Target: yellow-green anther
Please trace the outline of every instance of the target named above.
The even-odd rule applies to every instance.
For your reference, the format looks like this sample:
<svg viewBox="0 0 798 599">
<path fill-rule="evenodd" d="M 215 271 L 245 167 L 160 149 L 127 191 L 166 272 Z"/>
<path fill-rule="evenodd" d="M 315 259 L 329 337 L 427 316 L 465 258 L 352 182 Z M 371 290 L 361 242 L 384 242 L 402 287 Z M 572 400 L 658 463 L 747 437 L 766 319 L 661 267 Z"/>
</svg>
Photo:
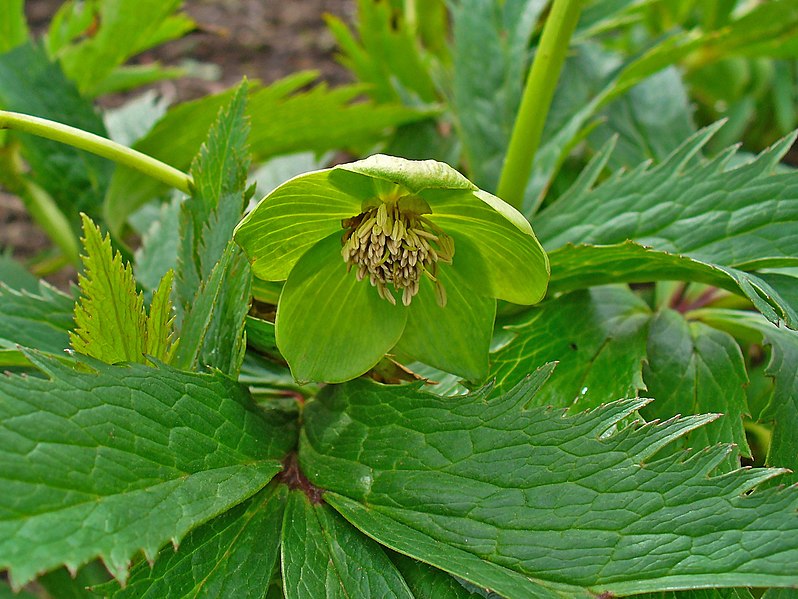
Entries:
<svg viewBox="0 0 798 599">
<path fill-rule="evenodd" d="M 350 271 L 357 264 L 357 277 L 360 281 L 368 274 L 371 285 L 377 288 L 378 296 L 395 305 L 397 300 L 387 285 L 392 285 L 395 292 L 401 293 L 402 303 L 407 307 L 418 292 L 421 275 L 427 275 L 442 289 L 441 285 L 432 273 L 437 272 L 437 261 L 451 263 L 454 250 L 453 240 L 429 220 L 410 210 L 401 208 L 399 202 L 387 200 L 341 223 L 344 229 L 342 256 Z M 445 292 L 438 290 L 435 295 L 441 306 L 445 305 Z"/>
</svg>

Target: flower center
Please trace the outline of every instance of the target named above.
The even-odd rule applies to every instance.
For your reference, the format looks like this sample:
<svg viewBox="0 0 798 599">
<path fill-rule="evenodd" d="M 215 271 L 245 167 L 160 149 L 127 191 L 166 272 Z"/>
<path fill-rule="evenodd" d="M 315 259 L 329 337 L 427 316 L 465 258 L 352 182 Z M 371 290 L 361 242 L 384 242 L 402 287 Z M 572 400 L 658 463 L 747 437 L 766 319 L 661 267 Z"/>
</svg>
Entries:
<svg viewBox="0 0 798 599">
<path fill-rule="evenodd" d="M 408 210 L 401 209 L 398 202 L 382 202 L 377 206 L 341 222 L 345 231 L 342 241 L 342 255 L 350 270 L 355 266 L 358 280 L 362 280 L 367 276 L 382 298 L 395 305 L 396 300 L 388 285 L 393 285 L 394 290 L 401 293 L 403 305 L 408 306 L 418 292 L 421 276 L 427 276 L 435 285 L 437 303 L 442 307 L 446 305 L 446 292 L 437 277 L 438 261 L 451 264 L 454 251 L 453 240 L 424 216 Z"/>
</svg>

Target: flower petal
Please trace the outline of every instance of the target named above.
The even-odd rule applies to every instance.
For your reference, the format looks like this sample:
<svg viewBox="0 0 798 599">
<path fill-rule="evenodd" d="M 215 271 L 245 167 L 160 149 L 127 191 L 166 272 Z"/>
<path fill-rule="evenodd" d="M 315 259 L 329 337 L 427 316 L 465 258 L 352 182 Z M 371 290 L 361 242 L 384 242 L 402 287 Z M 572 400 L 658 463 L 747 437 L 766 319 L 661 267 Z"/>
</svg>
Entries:
<svg viewBox="0 0 798 599">
<path fill-rule="evenodd" d="M 236 242 L 243 248 L 250 260 L 254 273 L 258 278 L 269 281 L 284 280 L 301 256 L 320 240 L 335 232 L 343 234 L 341 220 L 360 214 L 361 199 L 335 186 L 329 181 L 330 169 L 298 176 L 284 183 L 260 201 L 256 208 L 243 219 L 234 232 Z"/>
<path fill-rule="evenodd" d="M 395 349 L 397 353 L 406 355 L 440 369 L 474 381 L 480 381 L 488 375 L 488 358 L 497 302 L 492 298 L 474 293 L 456 269 L 443 265 L 438 272 L 438 278 L 445 288 L 447 299 L 446 307 L 441 308 L 436 301 L 434 284 L 425 277 L 421 282 L 419 292 L 410 304 L 407 324 L 405 331 Z"/>
<path fill-rule="evenodd" d="M 434 213 L 428 217 L 455 240 L 453 264 L 472 287 L 479 292 L 514 303 L 527 305 L 539 302 L 545 296 L 550 273 L 548 258 L 526 220 L 511 207 L 494 196 L 483 192 L 427 190 L 420 195 L 431 205 Z M 485 201 L 488 196 L 492 201 Z"/>
<path fill-rule="evenodd" d="M 300 258 L 289 275 L 279 301 L 276 320 L 276 342 L 298 381 L 342 382 L 357 377 L 372 368 L 398 341 L 405 327 L 408 312 L 402 305 L 394 306 L 382 299 L 366 280 L 358 281 L 354 273 L 348 273 L 340 252 L 342 247 L 337 233 L 317 243 Z"/>
</svg>

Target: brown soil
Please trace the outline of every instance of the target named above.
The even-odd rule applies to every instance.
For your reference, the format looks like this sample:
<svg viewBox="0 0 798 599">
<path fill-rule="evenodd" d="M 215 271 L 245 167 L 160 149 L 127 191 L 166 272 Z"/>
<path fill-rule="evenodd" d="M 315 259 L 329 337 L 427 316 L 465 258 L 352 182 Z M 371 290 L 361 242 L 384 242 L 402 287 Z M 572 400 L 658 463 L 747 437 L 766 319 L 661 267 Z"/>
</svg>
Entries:
<svg viewBox="0 0 798 599">
<path fill-rule="evenodd" d="M 179 80 L 159 83 L 158 90 L 173 101 L 183 101 L 219 91 L 237 83 L 245 76 L 268 84 L 297 70 L 314 69 L 320 71 L 321 77 L 332 85 L 347 82 L 350 78 L 346 70 L 334 61 L 335 43 L 324 22 L 323 15 L 329 13 L 351 21 L 355 8 L 355 0 L 190 0 L 185 3 L 185 11 L 198 23 L 198 29 L 185 37 L 143 54 L 133 61 L 144 63 L 158 60 L 165 64 L 187 67 L 192 74 Z M 23 204 L 16 198 L 0 191 L 0 248 L 11 248 L 15 257 L 25 262 L 50 247 L 47 237 L 29 218 Z M 32 30 L 37 33 L 44 30 L 61 2 L 56 0 L 27 0 L 26 10 Z M 117 105 L 129 97 L 121 95 L 101 100 L 103 105 Z M 74 272 L 68 272 L 54 278 L 55 284 L 65 285 Z"/>
</svg>

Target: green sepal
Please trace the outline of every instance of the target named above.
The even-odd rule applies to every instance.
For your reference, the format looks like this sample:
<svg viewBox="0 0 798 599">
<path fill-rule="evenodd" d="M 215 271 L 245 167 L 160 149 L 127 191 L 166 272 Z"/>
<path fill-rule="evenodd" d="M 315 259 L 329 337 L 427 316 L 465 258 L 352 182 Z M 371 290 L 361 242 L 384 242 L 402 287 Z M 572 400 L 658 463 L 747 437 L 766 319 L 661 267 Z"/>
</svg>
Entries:
<svg viewBox="0 0 798 599">
<path fill-rule="evenodd" d="M 292 270 L 281 295 L 275 323 L 277 344 L 298 381 L 342 382 L 357 377 L 370 369 L 397 343 L 405 327 L 407 312 L 402 305 L 395 306 L 382 299 L 366 280 L 358 281 L 354 272 L 347 273 L 347 267 L 341 257 L 339 237 L 336 233 L 319 242 L 303 255 Z"/>
</svg>

